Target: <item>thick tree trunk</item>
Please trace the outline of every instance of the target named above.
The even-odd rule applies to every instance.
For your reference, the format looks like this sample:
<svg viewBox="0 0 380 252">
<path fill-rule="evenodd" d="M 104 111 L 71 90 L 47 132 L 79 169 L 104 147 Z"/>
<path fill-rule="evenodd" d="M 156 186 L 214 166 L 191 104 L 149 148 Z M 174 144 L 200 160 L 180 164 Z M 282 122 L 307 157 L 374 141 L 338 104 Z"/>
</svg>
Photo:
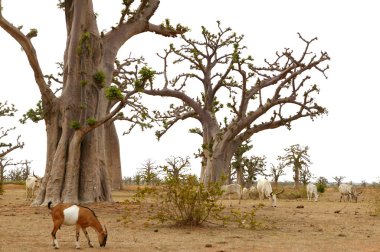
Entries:
<svg viewBox="0 0 380 252">
<path fill-rule="evenodd" d="M 111 193 L 112 175 L 114 175 L 116 183 L 120 185 L 121 173 L 118 139 L 113 122 L 108 123 L 86 133 L 82 129 L 88 118 L 102 119 L 109 111 L 109 103 L 104 94 L 104 87 L 110 83 L 97 83 L 92 76 L 100 72 L 104 73 L 109 81 L 112 77 L 112 72 L 103 66 L 103 58 L 104 53 L 92 7 L 91 1 L 83 1 L 70 3 L 66 8 L 71 8 L 67 16 L 68 34 L 67 46 L 64 59 L 64 84 L 61 97 L 49 104 L 44 104 L 45 118 L 47 133 L 47 160 L 45 174 L 40 193 L 33 204 L 47 204 L 50 200 L 55 203 L 62 202 L 72 203 L 106 201 L 112 201 Z M 73 122 L 78 122 L 81 128 L 73 129 Z M 112 157 L 107 157 L 110 153 L 114 153 Z"/>
<path fill-rule="evenodd" d="M 106 167 L 108 168 L 108 172 L 111 178 L 111 185 L 113 190 L 120 190 L 122 185 L 122 177 L 120 157 L 120 148 L 118 136 L 116 130 L 114 123 L 105 123 L 106 137 L 105 142 L 104 147 L 105 145 L 106 163 Z"/>
<path fill-rule="evenodd" d="M 230 166 L 233 154 L 236 150 L 233 144 L 227 146 L 221 143 L 214 145 L 212 152 L 206 156 L 206 163 L 204 171 L 201 175 L 201 181 L 205 183 L 210 182 L 215 182 L 225 180 L 223 181 L 228 184 L 230 172 Z"/>
<path fill-rule="evenodd" d="M 152 0 L 140 1 L 139 6 L 135 8 L 131 6 L 131 2 L 124 1 L 121 16 L 118 24 L 106 33 L 99 33 L 96 18 L 93 7 L 92 0 L 83 0 L 79 1 L 67 0 L 60 5 L 65 11 L 67 34 L 66 48 L 64 53 L 63 84 L 59 97 L 51 90 L 50 85 L 46 82 L 34 47 L 30 36 L 22 32 L 20 28 L 14 26 L 3 17 L 0 9 L 0 27 L 10 34 L 23 48 L 33 72 L 36 83 L 41 93 L 43 110 L 43 117 L 45 121 L 47 134 L 47 152 L 45 176 L 43 180 L 40 193 L 33 204 L 45 204 L 50 201 L 57 202 L 81 202 L 111 200 L 111 186 L 116 189 L 120 189 L 121 181 L 121 170 L 118 138 L 113 122 L 116 118 L 118 113 L 127 103 L 129 98 L 135 94 L 136 90 L 131 91 L 122 89 L 128 93 L 122 101 L 115 101 L 111 102 L 106 98 L 104 89 L 111 85 L 113 78 L 114 65 L 117 54 L 120 49 L 129 39 L 138 34 L 149 31 L 160 35 L 174 37 L 187 31 L 187 28 L 177 25 L 175 29 L 171 26 L 157 25 L 149 22 L 160 4 L 160 0 Z"/>
</svg>

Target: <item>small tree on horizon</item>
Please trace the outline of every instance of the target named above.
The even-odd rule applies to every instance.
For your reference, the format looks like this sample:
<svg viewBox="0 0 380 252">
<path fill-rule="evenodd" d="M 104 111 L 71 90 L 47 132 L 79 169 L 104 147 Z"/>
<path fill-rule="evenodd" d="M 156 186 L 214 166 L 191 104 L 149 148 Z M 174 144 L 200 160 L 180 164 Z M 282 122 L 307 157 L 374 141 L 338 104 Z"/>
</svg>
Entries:
<svg viewBox="0 0 380 252">
<path fill-rule="evenodd" d="M 148 159 L 144 161 L 141 168 L 138 168 L 139 172 L 138 172 L 141 176 L 141 178 L 144 184 L 151 185 L 155 185 L 159 183 L 159 179 L 158 174 L 159 170 L 157 169 L 159 168 L 152 159 Z"/>
<path fill-rule="evenodd" d="M 277 166 L 276 167 L 273 163 L 272 165 L 271 163 L 270 174 L 271 177 L 272 175 L 276 190 L 278 187 L 278 183 L 280 176 L 282 176 L 286 174 L 284 170 L 286 166 L 284 163 L 281 162 L 277 164 Z"/>
<path fill-rule="evenodd" d="M 311 172 L 310 171 L 308 166 L 304 166 L 303 169 L 300 170 L 300 181 L 302 182 L 303 186 L 307 187 L 305 186 L 310 182 L 313 177 L 315 178 Z"/>
<path fill-rule="evenodd" d="M 247 160 L 244 172 L 245 184 L 246 187 L 248 188 L 252 186 L 255 180 L 257 180 L 257 176 L 260 175 L 265 176 L 263 177 L 268 177 L 269 175 L 265 173 L 266 165 L 267 165 L 266 156 L 254 156 L 249 157 Z"/>
<path fill-rule="evenodd" d="M 310 158 L 308 153 L 309 147 L 307 146 L 303 147 L 298 144 L 296 144 L 284 149 L 286 150 L 284 151 L 286 152 L 284 156 L 279 157 L 279 159 L 283 161 L 286 166 L 291 166 L 293 169 L 294 174 L 293 178 L 295 183 L 295 188 L 299 190 L 300 177 L 300 173 L 302 169 L 306 169 L 311 163 Z"/>
<path fill-rule="evenodd" d="M 187 173 L 190 169 L 190 158 L 191 157 L 187 156 L 185 158 L 177 156 L 178 157 L 172 156 L 171 157 L 166 159 L 166 164 L 159 167 L 163 172 L 165 174 L 170 174 L 175 178 L 180 179 L 180 175 L 183 174 Z"/>
<path fill-rule="evenodd" d="M 336 176 L 332 178 L 336 181 L 337 187 L 338 187 L 342 184 L 343 180 L 347 177 L 344 176 Z"/>
<path fill-rule="evenodd" d="M 231 184 L 232 182 L 232 178 L 235 174 L 236 176 L 236 182 L 242 186 L 245 186 L 245 182 L 244 175 L 246 170 L 249 169 L 250 164 L 249 162 L 249 158 L 245 157 L 244 154 L 252 149 L 253 146 L 251 145 L 249 140 L 247 140 L 247 141 L 241 144 L 237 149 L 233 155 L 228 178 L 227 177 L 226 183 Z"/>
</svg>

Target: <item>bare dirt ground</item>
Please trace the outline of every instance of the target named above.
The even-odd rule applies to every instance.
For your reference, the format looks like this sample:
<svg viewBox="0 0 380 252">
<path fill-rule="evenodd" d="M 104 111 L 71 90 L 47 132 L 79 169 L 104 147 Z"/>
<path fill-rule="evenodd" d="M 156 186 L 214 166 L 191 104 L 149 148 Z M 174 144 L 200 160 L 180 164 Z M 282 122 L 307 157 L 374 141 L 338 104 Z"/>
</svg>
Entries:
<svg viewBox="0 0 380 252">
<path fill-rule="evenodd" d="M 263 201 L 265 206 L 258 209 L 256 213 L 256 219 L 259 224 L 256 229 L 240 228 L 233 224 L 222 226 L 209 223 L 201 227 L 193 227 L 181 228 L 157 224 L 149 220 L 145 211 L 137 207 L 128 207 L 127 212 L 123 203 L 125 199 L 131 199 L 134 192 L 130 190 L 114 192 L 114 203 L 91 204 L 87 205 L 95 211 L 101 223 L 107 226 L 109 236 L 106 248 L 99 248 L 95 231 L 89 230 L 91 239 L 94 245 L 92 249 L 88 248 L 86 240 L 82 232 L 80 238 L 82 250 L 91 251 L 208 251 L 212 252 L 233 251 L 332 251 L 380 251 L 380 217 L 371 215 L 374 209 L 374 201 L 379 198 L 380 189 L 366 188 L 360 198 L 358 203 L 351 203 L 339 202 L 339 194 L 335 189 L 331 188 L 320 197 L 319 202 L 309 202 L 305 199 L 292 200 L 286 199 L 279 199 L 278 208 L 272 208 L 269 201 Z M 31 207 L 29 202 L 25 201 L 25 192 L 23 186 L 4 185 L 5 193 L 0 196 L 0 251 L 53 251 L 52 241 L 50 233 L 52 229 L 52 221 L 47 207 Z M 58 231 L 57 236 L 60 246 L 60 251 L 75 251 L 75 226 L 64 226 Z M 260 200 L 245 200 L 239 205 L 237 200 L 231 200 L 232 208 L 248 211 L 254 206 L 259 206 Z M 225 200 L 226 208 L 230 210 L 230 202 Z M 302 204 L 305 208 L 296 208 Z"/>
</svg>

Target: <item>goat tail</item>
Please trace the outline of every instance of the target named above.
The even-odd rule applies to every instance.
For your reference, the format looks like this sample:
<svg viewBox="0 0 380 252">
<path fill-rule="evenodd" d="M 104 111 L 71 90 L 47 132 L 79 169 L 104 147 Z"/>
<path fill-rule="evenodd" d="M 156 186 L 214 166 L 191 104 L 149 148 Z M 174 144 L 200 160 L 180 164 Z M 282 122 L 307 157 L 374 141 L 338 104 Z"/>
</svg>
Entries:
<svg viewBox="0 0 380 252">
<path fill-rule="evenodd" d="M 49 209 L 51 209 L 52 201 L 49 201 L 47 206 L 48 206 Z"/>
</svg>

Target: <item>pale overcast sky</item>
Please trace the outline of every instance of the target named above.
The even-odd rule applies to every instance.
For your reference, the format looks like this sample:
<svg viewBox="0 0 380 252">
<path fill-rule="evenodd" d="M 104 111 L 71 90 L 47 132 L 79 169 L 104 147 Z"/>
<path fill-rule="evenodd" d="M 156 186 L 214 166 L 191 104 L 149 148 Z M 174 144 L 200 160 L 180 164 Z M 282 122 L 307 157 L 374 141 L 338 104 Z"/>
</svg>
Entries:
<svg viewBox="0 0 380 252">
<path fill-rule="evenodd" d="M 376 1 L 332 1 L 324 0 L 314 1 L 294 0 L 290 1 L 276 0 L 263 1 L 247 0 L 196 0 L 190 1 L 162 0 L 159 8 L 151 21 L 158 23 L 169 17 L 173 24 L 178 22 L 191 28 L 190 36 L 199 36 L 201 24 L 213 30 L 218 20 L 238 33 L 245 35 L 244 43 L 257 64 L 261 64 L 264 58 L 273 56 L 276 51 L 288 47 L 296 51 L 304 49 L 297 35 L 298 31 L 306 38 L 318 37 L 312 48 L 314 52 L 327 51 L 331 58 L 327 81 L 316 72 L 311 79 L 319 84 L 321 91 L 317 102 L 329 109 L 329 115 L 318 118 L 312 123 L 308 118 L 294 122 L 291 131 L 281 128 L 260 133 L 252 138 L 253 149 L 252 155 L 267 155 L 268 165 L 276 162 L 276 156 L 284 154 L 284 148 L 294 144 L 310 147 L 311 171 L 315 176 L 324 176 L 331 182 L 333 176 L 346 176 L 346 181 L 379 181 L 380 173 L 378 157 L 380 138 L 377 122 L 380 84 L 375 77 L 379 71 L 380 46 L 380 33 L 378 27 L 380 20 Z M 32 168 L 39 176 L 44 174 L 46 142 L 44 122 L 36 124 L 29 122 L 25 127 L 16 124 L 22 113 L 36 104 L 40 96 L 31 71 L 25 56 L 20 47 L 10 36 L 0 29 L 0 101 L 7 101 L 16 105 L 20 112 L 13 124 L 18 128 L 14 135 L 21 134 L 26 145 L 23 150 L 14 152 L 12 158 L 33 160 Z M 47 0 L 32 1 L 20 0 L 3 0 L 4 16 L 15 25 L 23 25 L 25 33 L 31 28 L 38 28 L 38 37 L 33 39 L 43 72 L 47 74 L 56 72 L 55 62 L 62 61 L 65 42 L 65 28 L 64 13 L 56 8 L 57 1 Z M 163 164 L 165 159 L 171 156 L 191 156 L 200 147 L 201 139 L 189 133 L 185 123 L 176 127 L 157 143 L 153 130 L 142 133 L 135 129 L 130 136 L 120 136 L 122 155 L 123 176 L 132 176 L 145 160 L 150 158 L 158 164 Z M 135 37 L 126 43 L 119 55 L 121 59 L 131 52 L 135 56 L 143 55 L 153 66 L 156 61 L 155 53 L 160 52 L 171 42 L 176 41 L 149 34 L 145 34 Z M 120 1 L 93 0 L 98 17 L 100 30 L 107 29 L 118 21 L 120 13 Z M 199 160 L 192 160 L 192 169 L 198 176 L 200 169 Z M 0 119 L 1 126 L 11 122 L 9 118 L 5 121 Z M 292 173 L 288 168 L 286 179 L 291 179 Z M 123 131 L 123 123 L 117 123 L 119 131 Z"/>
</svg>

